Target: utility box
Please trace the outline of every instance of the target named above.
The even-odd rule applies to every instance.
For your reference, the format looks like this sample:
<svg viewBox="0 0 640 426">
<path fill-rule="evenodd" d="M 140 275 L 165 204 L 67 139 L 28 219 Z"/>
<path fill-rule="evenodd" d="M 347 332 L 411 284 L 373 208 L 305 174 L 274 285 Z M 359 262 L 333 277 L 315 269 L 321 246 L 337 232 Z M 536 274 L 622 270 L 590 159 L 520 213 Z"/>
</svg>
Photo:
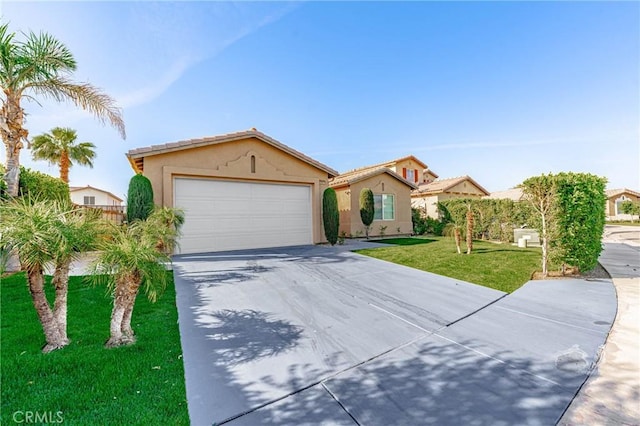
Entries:
<svg viewBox="0 0 640 426">
<path fill-rule="evenodd" d="M 518 246 L 523 247 L 536 247 L 540 246 L 540 239 L 538 231 L 533 229 L 525 228 L 515 228 L 514 231 L 514 242 L 518 243 Z"/>
</svg>

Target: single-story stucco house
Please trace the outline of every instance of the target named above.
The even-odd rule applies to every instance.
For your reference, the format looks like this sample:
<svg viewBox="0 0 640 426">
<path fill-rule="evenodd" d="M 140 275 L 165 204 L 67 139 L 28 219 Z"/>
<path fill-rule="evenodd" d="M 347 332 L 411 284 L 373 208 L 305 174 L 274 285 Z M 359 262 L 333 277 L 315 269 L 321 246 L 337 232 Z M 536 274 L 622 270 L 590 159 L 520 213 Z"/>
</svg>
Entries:
<svg viewBox="0 0 640 426">
<path fill-rule="evenodd" d="M 461 176 L 456 178 L 440 179 L 430 182 L 420 184 L 417 189 L 412 192 L 411 197 L 412 207 L 418 209 L 427 216 L 436 219 L 438 218 L 437 204 L 442 201 L 457 198 L 468 198 L 475 199 L 490 195 L 489 192 L 469 176 Z"/>
<path fill-rule="evenodd" d="M 416 184 L 410 181 L 389 168 L 382 166 L 371 166 L 342 174 L 332 179 L 329 184 L 336 192 L 340 217 L 340 225 L 339 232 L 351 237 L 360 237 L 366 234 L 364 225 L 360 215 L 360 193 L 365 187 L 372 190 L 374 197 L 374 218 L 369 231 L 370 236 L 411 234 L 413 230 L 411 214 L 411 191 L 417 188 Z M 407 168 L 400 168 L 406 172 Z"/>
<path fill-rule="evenodd" d="M 605 210 L 605 214 L 608 220 L 630 220 L 632 217 L 628 214 L 623 214 L 619 206 L 625 201 L 640 202 L 640 192 L 635 191 L 625 188 L 619 189 L 610 189 L 605 191 L 607 199 Z M 638 217 L 635 215 L 634 219 Z"/>
<path fill-rule="evenodd" d="M 159 205 L 182 208 L 185 212 L 185 221 L 177 252 L 185 254 L 190 253 L 311 244 L 325 242 L 321 212 L 323 190 L 329 186 L 329 180 L 338 175 L 337 171 L 256 130 L 253 129 L 224 135 L 187 140 L 130 150 L 127 156 L 134 170 L 150 179 L 154 193 L 154 202 Z"/>
</svg>

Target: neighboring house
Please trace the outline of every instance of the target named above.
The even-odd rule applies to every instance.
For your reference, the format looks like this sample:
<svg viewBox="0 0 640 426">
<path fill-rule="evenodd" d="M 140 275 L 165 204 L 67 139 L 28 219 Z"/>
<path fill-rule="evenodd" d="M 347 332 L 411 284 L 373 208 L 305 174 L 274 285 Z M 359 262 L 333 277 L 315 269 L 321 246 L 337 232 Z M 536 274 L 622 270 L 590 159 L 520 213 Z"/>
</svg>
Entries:
<svg viewBox="0 0 640 426">
<path fill-rule="evenodd" d="M 87 185 L 84 187 L 69 187 L 71 200 L 74 204 L 99 209 L 103 211 L 103 218 L 117 223 L 121 223 L 124 217 L 124 206 L 122 206 L 123 200 L 110 192 Z"/>
<path fill-rule="evenodd" d="M 387 168 L 411 182 L 415 184 L 426 183 L 430 182 L 438 178 L 438 175 L 429 169 L 427 165 L 413 155 L 408 156 L 386 162 L 364 167 L 358 168 L 347 173 L 365 172 L 382 168 Z"/>
<path fill-rule="evenodd" d="M 620 205 L 625 201 L 640 202 L 640 193 L 626 188 L 614 189 L 606 190 L 607 201 L 605 209 L 605 213 L 608 220 L 631 220 L 632 216 L 628 214 L 623 214 L 620 209 Z"/>
<path fill-rule="evenodd" d="M 110 192 L 88 185 L 84 187 L 69 187 L 70 196 L 73 203 L 78 205 L 93 206 L 121 206 L 123 201 L 123 200 Z"/>
<path fill-rule="evenodd" d="M 417 188 L 416 184 L 409 181 L 396 172 L 384 166 L 371 166 L 339 175 L 330 181 L 330 186 L 336 190 L 340 215 L 340 232 L 352 237 L 365 236 L 365 228 L 360 216 L 359 200 L 362 189 L 367 188 L 371 189 L 374 195 L 375 215 L 369 232 L 369 236 L 390 235 L 411 234 L 413 229 L 411 214 L 411 191 Z M 405 171 L 414 165 L 405 162 L 399 170 Z M 406 162 L 415 161 L 414 157 Z"/>
<path fill-rule="evenodd" d="M 323 164 L 252 128 L 251 130 L 130 150 L 127 156 L 134 170 L 147 176 L 152 183 L 155 204 L 184 209 L 185 221 L 179 243 L 179 253 L 189 253 L 311 244 L 326 241 L 322 225 L 322 195 L 330 181 L 338 172 Z"/>
<path fill-rule="evenodd" d="M 420 209 L 426 216 L 438 219 L 437 204 L 442 201 L 457 198 L 482 198 L 490 193 L 469 176 L 462 176 L 453 178 L 436 180 L 432 182 L 420 184 L 417 189 L 412 192 L 411 197 L 411 201 L 412 207 Z"/>
<path fill-rule="evenodd" d="M 487 199 L 509 199 L 513 201 L 522 201 L 524 196 L 522 188 L 515 187 L 517 188 L 513 188 L 506 190 L 493 192 L 486 196 L 481 197 Z"/>
</svg>

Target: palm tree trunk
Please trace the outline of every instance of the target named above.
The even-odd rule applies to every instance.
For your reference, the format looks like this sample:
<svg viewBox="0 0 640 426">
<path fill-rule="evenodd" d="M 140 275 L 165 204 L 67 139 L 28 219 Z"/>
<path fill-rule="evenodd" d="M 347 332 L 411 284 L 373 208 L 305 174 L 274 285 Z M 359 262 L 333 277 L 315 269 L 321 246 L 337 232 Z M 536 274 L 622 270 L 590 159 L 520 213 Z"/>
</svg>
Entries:
<svg viewBox="0 0 640 426">
<path fill-rule="evenodd" d="M 67 334 L 67 305 L 68 285 L 70 261 L 64 261 L 57 265 L 53 276 L 52 283 L 55 289 L 55 298 L 53 311 L 53 315 L 63 340 L 68 344 L 69 340 Z"/>
<path fill-rule="evenodd" d="M 0 110 L 0 134 L 5 145 L 6 159 L 6 169 L 4 179 L 7 184 L 7 191 L 10 196 L 14 197 L 18 195 L 20 167 L 20 150 L 23 148 L 22 139 L 28 137 L 28 132 L 22 127 L 24 122 L 24 112 L 20 105 L 19 99 L 5 92 L 7 97 Z"/>
<path fill-rule="evenodd" d="M 456 227 L 454 230 L 454 237 L 458 254 L 461 254 L 461 236 L 460 229 Z"/>
<path fill-rule="evenodd" d="M 140 280 L 137 274 L 130 274 L 117 283 L 110 326 L 110 337 L 104 346 L 109 347 L 114 347 L 134 343 L 135 339 L 133 331 L 130 324 L 133 309 L 140 284 Z"/>
<path fill-rule="evenodd" d="M 139 288 L 139 281 L 135 287 L 135 288 L 130 289 L 131 293 L 129 294 L 127 304 L 124 313 L 121 326 L 121 331 L 123 335 L 123 340 L 127 343 L 135 343 L 136 340 L 134 332 L 131 326 L 132 313 L 134 308 Z"/>
<path fill-rule="evenodd" d="M 59 167 L 60 177 L 62 181 L 69 185 L 69 172 L 70 164 L 69 155 L 68 151 L 62 150 L 60 157 Z"/>
<path fill-rule="evenodd" d="M 63 347 L 67 344 L 64 340 L 61 335 L 52 311 L 48 303 L 44 290 L 44 277 L 42 267 L 27 268 L 29 288 L 33 303 L 37 313 L 45 335 L 46 343 L 42 350 L 44 354 Z"/>
</svg>

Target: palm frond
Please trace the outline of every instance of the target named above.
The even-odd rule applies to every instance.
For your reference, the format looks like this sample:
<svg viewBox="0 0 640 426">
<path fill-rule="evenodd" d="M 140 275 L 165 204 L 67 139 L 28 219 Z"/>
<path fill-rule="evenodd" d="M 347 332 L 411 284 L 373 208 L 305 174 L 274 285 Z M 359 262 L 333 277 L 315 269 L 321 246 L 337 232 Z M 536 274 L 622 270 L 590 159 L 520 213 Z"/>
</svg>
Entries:
<svg viewBox="0 0 640 426">
<path fill-rule="evenodd" d="M 20 86 L 32 81 L 45 81 L 57 77 L 61 74 L 68 74 L 75 70 L 77 66 L 76 62 L 71 52 L 64 44 L 48 33 L 42 32 L 38 33 L 30 32 L 26 35 L 26 41 L 17 43 L 16 50 L 16 56 L 18 60 L 18 71 L 16 74 L 16 81 Z"/>
<path fill-rule="evenodd" d="M 109 123 L 119 132 L 123 139 L 127 138 L 121 109 L 116 106 L 115 100 L 103 92 L 98 88 L 88 83 L 76 83 L 64 77 L 54 77 L 46 80 L 32 82 L 25 85 L 24 90 L 31 89 L 37 94 L 50 98 L 60 102 L 69 100 L 77 106 L 91 113 L 103 124 Z"/>
</svg>

